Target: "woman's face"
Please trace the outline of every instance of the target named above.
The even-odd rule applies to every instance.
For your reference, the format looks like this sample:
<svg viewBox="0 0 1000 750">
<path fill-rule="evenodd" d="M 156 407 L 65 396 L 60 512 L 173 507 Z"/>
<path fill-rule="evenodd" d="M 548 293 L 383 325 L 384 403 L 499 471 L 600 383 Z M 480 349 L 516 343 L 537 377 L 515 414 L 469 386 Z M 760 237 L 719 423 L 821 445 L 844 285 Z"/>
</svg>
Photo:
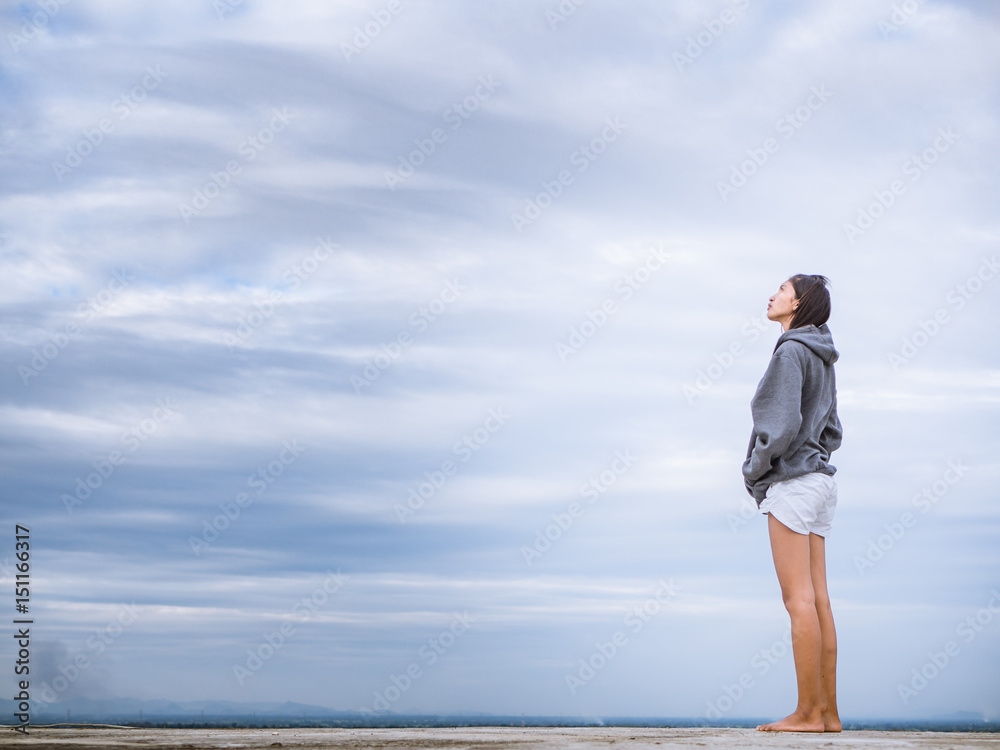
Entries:
<svg viewBox="0 0 1000 750">
<path fill-rule="evenodd" d="M 777 293 L 770 298 L 767 310 L 767 316 L 770 320 L 782 323 L 783 327 L 787 328 L 787 324 L 791 319 L 793 313 L 798 304 L 798 302 L 793 285 L 789 279 L 781 284 Z"/>
</svg>

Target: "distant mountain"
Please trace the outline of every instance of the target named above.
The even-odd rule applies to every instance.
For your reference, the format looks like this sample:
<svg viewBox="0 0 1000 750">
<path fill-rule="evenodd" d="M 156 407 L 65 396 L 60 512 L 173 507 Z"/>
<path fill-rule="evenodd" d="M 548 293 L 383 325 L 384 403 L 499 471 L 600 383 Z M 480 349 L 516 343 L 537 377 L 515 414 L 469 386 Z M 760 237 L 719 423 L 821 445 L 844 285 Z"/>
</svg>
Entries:
<svg viewBox="0 0 1000 750">
<path fill-rule="evenodd" d="M 258 717 L 323 719 L 356 715 L 357 712 L 336 711 L 325 707 L 291 702 L 242 702 L 211 700 L 197 701 L 143 700 L 129 698 L 93 699 L 76 698 L 44 705 L 32 705 L 31 714 L 33 723 L 37 723 L 41 717 L 56 717 L 66 722 L 67 712 L 71 720 L 105 720 L 114 719 L 135 721 L 139 719 L 172 718 L 241 718 Z M 14 702 L 9 700 L 0 700 L 0 711 L 9 717 L 16 709 Z"/>
<path fill-rule="evenodd" d="M 78 698 L 46 705 L 32 705 L 31 724 L 73 723 L 160 724 L 178 726 L 384 726 L 596 726 L 753 726 L 765 718 L 738 718 L 716 721 L 693 717 L 602 717 L 509 716 L 470 712 L 451 714 L 410 714 L 346 711 L 292 702 L 266 702 L 142 700 L 131 698 L 91 699 Z M 961 711 L 919 719 L 889 718 L 844 719 L 845 728 L 894 730 L 915 729 L 946 731 L 981 731 L 1000 732 L 1000 722 L 988 719 L 982 712 Z M 0 723 L 14 723 L 15 701 L 0 699 L 0 712 L 5 718 Z"/>
<path fill-rule="evenodd" d="M 989 720 L 983 712 L 965 711 L 959 711 L 945 715 L 937 715 L 928 717 L 928 721 L 953 722 L 985 722 Z"/>
</svg>

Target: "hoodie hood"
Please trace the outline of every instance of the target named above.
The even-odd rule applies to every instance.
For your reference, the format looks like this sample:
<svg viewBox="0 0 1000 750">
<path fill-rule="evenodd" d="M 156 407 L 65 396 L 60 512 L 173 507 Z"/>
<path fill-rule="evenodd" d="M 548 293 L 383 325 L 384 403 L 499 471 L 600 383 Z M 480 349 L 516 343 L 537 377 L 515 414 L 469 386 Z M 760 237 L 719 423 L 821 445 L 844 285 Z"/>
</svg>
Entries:
<svg viewBox="0 0 1000 750">
<path fill-rule="evenodd" d="M 781 334 L 776 343 L 774 351 L 784 342 L 790 340 L 795 340 L 805 345 L 825 362 L 829 364 L 835 363 L 839 358 L 839 352 L 835 349 L 832 336 L 828 327 L 825 323 L 819 327 L 812 325 L 791 329 Z"/>
</svg>

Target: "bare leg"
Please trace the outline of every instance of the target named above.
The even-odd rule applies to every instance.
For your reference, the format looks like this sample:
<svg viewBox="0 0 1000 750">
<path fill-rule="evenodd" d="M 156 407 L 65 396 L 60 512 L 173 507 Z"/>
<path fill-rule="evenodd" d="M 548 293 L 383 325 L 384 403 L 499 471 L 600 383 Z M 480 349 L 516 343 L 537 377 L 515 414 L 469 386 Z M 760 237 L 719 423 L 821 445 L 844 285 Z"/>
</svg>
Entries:
<svg viewBox="0 0 1000 750">
<path fill-rule="evenodd" d="M 757 730 L 768 731 L 824 732 L 825 728 L 822 714 L 820 681 L 821 663 L 821 627 L 816 605 L 810 561 L 810 535 L 799 534 L 786 527 L 769 512 L 768 522 L 772 553 L 785 607 L 790 616 L 793 651 L 798 687 L 798 705 L 792 714 L 776 722 L 758 726 Z"/>
<path fill-rule="evenodd" d="M 825 560 L 825 539 L 815 534 L 809 534 L 810 566 L 814 595 L 821 634 L 820 677 L 820 706 L 825 732 L 841 732 L 842 726 L 837 709 L 836 686 L 837 642 L 834 621 L 827 588 Z"/>
</svg>

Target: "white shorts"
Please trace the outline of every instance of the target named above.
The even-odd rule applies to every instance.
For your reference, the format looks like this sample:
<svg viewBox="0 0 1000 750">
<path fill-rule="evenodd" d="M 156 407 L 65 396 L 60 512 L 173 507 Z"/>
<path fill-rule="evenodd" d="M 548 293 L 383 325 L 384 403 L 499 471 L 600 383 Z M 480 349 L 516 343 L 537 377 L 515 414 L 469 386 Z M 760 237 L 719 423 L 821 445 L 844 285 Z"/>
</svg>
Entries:
<svg viewBox="0 0 1000 750">
<path fill-rule="evenodd" d="M 805 535 L 813 533 L 826 538 L 831 529 L 837 502 L 837 487 L 833 476 L 820 472 L 813 472 L 791 479 L 773 483 L 767 489 L 765 498 L 759 507 L 761 513 L 770 513 L 785 526 L 798 533 Z"/>
</svg>

